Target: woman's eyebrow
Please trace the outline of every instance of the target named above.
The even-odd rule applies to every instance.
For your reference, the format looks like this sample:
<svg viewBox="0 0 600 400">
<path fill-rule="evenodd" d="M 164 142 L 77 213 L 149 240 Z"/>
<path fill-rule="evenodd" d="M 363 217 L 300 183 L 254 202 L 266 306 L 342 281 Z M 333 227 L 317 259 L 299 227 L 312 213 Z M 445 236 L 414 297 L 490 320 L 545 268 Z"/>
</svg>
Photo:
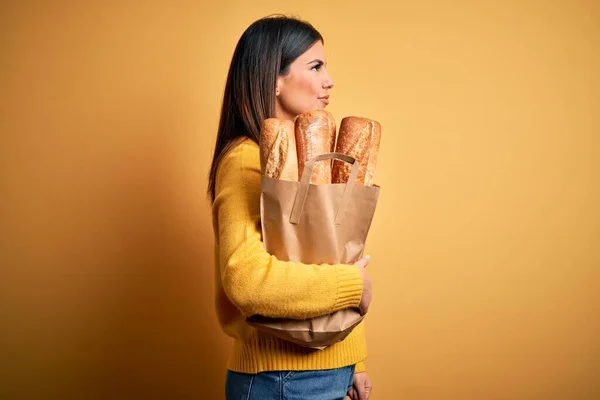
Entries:
<svg viewBox="0 0 600 400">
<path fill-rule="evenodd" d="M 314 59 L 312 60 L 306 64 L 310 64 L 314 62 L 317 62 L 321 64 L 325 64 L 322 60 L 318 59 Z"/>
</svg>

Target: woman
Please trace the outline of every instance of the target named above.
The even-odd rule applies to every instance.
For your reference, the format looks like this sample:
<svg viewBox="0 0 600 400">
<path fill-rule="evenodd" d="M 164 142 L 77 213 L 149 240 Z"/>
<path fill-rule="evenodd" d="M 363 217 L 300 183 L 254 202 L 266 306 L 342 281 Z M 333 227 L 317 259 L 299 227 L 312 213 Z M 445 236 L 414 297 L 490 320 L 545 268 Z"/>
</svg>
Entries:
<svg viewBox="0 0 600 400">
<path fill-rule="evenodd" d="M 281 261 L 265 252 L 261 238 L 259 202 L 260 196 L 260 164 L 258 143 L 261 123 L 267 118 L 275 117 L 293 120 L 298 114 L 326 107 L 333 82 L 327 72 L 322 35 L 308 23 L 295 18 L 278 15 L 263 18 L 255 22 L 244 32 L 235 49 L 227 79 L 208 189 L 212 204 L 213 225 L 215 237 L 216 305 L 219 321 L 225 333 L 234 338 L 234 347 L 228 363 L 226 399 L 317 399 L 321 400 L 344 399 L 347 393 L 352 399 L 367 399 L 372 388 L 363 363 L 367 355 L 363 323 L 359 325 L 345 340 L 320 351 L 310 350 L 260 332 L 245 323 L 245 317 L 253 315 L 301 319 L 324 315 L 349 307 L 357 307 L 366 314 L 371 298 L 371 282 L 365 272 L 369 259 L 365 257 L 353 265 L 313 265 Z"/>
</svg>

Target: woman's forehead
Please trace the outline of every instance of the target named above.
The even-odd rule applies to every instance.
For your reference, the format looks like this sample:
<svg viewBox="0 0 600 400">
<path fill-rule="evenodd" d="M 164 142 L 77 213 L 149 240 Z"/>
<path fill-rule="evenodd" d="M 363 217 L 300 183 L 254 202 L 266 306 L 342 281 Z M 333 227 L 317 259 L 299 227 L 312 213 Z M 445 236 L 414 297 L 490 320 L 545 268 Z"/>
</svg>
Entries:
<svg viewBox="0 0 600 400">
<path fill-rule="evenodd" d="M 324 47 L 321 41 L 317 41 L 314 45 L 309 48 L 308 50 L 298 57 L 298 61 L 299 61 L 303 64 L 307 64 L 315 60 L 319 60 L 326 63 L 326 58 L 325 54 Z"/>
</svg>

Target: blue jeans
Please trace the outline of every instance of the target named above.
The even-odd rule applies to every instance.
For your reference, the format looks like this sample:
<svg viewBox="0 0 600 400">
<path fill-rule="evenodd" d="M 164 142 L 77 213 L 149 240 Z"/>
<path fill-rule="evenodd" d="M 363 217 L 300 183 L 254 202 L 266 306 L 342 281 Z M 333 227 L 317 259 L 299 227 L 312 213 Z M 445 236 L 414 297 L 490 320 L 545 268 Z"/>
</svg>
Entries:
<svg viewBox="0 0 600 400">
<path fill-rule="evenodd" d="M 330 370 L 308 371 L 272 371 L 255 374 L 244 374 L 228 370 L 226 380 L 226 400 L 345 400 L 347 392 L 352 385 L 355 365 Z"/>
</svg>

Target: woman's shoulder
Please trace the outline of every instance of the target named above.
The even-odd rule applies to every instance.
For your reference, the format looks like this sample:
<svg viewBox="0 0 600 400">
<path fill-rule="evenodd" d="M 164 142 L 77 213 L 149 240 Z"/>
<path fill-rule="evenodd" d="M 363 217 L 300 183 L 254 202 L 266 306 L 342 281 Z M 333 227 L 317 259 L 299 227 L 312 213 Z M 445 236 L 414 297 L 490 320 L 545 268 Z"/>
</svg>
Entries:
<svg viewBox="0 0 600 400">
<path fill-rule="evenodd" d="M 220 172 L 229 171 L 233 169 L 239 171 L 240 169 L 253 168 L 258 167 L 260 170 L 260 153 L 258 144 L 249 138 L 245 137 L 236 141 L 230 148 L 223 157 L 220 163 L 219 168 Z"/>
<path fill-rule="evenodd" d="M 248 159 L 249 156 L 259 156 L 259 145 L 249 138 L 245 137 L 236 140 L 230 147 L 227 151 L 223 158 L 224 159 Z"/>
<path fill-rule="evenodd" d="M 259 147 L 258 143 L 255 142 L 255 141 L 248 137 L 243 137 L 245 138 L 239 139 L 239 145 L 248 146 L 258 149 Z"/>
<path fill-rule="evenodd" d="M 259 147 L 258 143 L 247 137 L 243 137 L 245 138 L 241 139 L 233 146 L 240 151 L 253 152 L 257 152 L 259 151 Z"/>
<path fill-rule="evenodd" d="M 216 184 L 215 189 L 217 198 L 223 189 L 231 189 L 231 190 L 256 186 L 260 186 L 260 153 L 258 145 L 249 138 L 245 138 L 232 145 L 219 162 L 216 174 Z"/>
</svg>

